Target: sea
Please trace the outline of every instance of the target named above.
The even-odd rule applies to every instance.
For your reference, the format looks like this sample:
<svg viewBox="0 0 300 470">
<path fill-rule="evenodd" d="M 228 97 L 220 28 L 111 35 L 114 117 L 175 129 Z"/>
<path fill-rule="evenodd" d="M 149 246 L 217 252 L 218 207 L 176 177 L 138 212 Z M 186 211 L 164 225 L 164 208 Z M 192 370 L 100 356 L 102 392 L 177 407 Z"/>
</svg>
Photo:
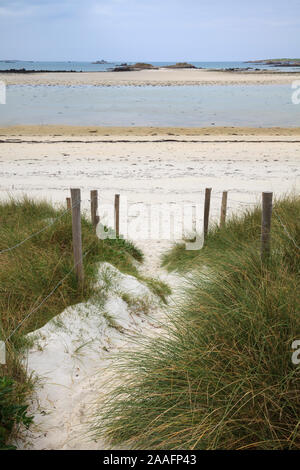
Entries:
<svg viewBox="0 0 300 470">
<path fill-rule="evenodd" d="M 209 126 L 300 127 L 300 104 L 295 104 L 295 90 L 291 85 L 221 85 L 152 87 L 118 86 L 107 87 L 87 85 L 74 86 L 12 85 L 6 87 L 6 104 L 0 104 L 0 126 L 18 125 L 42 125 L 51 124 L 109 126 L 182 126 L 188 127 Z M 40 70 L 62 70 L 105 71 L 116 64 L 93 64 L 86 62 L 16 62 L 7 64 L 0 62 L 0 68 L 22 68 Z M 212 68 L 246 67 L 250 65 L 242 62 L 193 62 L 197 66 Z M 165 62 L 153 62 L 153 65 L 166 65 L 171 63 Z"/>
<path fill-rule="evenodd" d="M 96 64 L 92 62 L 64 61 L 53 61 L 49 62 L 45 61 L 32 61 L 10 60 L 4 60 L 0 60 L 0 70 L 13 69 L 39 70 L 76 71 L 80 72 L 105 71 L 120 65 L 122 63 L 133 64 L 134 62 L 123 61 L 115 62 L 108 62 L 104 64 Z M 208 69 L 212 69 L 241 68 L 242 69 L 249 67 L 253 68 L 286 71 L 299 71 L 300 67 L 288 67 L 290 68 L 282 67 L 275 67 L 268 65 L 248 63 L 243 61 L 238 62 L 230 61 L 205 62 L 199 61 L 186 61 L 194 66 Z M 174 64 L 176 62 L 152 62 L 146 61 L 146 62 L 155 66 L 159 66 L 161 67 Z"/>
</svg>

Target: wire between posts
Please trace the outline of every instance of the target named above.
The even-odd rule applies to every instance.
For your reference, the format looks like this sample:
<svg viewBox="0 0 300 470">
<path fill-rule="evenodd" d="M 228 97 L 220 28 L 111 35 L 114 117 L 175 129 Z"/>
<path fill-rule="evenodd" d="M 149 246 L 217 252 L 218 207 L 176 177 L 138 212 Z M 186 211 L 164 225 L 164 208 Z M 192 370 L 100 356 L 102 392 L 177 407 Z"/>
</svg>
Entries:
<svg viewBox="0 0 300 470">
<path fill-rule="evenodd" d="M 249 201 L 248 202 L 236 200 L 231 200 L 231 202 L 246 205 L 255 205 L 259 204 L 257 202 Z M 106 202 L 110 204 L 114 204 L 113 199 L 109 199 L 102 196 L 98 198 L 100 199 L 98 200 Z M 127 197 L 127 203 L 130 204 L 146 204 L 145 202 L 141 201 L 135 201 L 129 200 Z M 222 199 L 222 196 L 214 195 L 212 195 L 213 198 Z M 147 205 L 151 204 L 152 203 L 147 203 Z M 91 202 L 90 198 L 88 201 Z"/>
<path fill-rule="evenodd" d="M 70 209 L 66 209 L 61 215 L 57 217 L 39 231 L 34 233 L 22 241 L 11 247 L 1 250 L 0 249 L 0 254 L 1 254 L 12 251 L 22 245 L 27 241 L 33 238 L 46 230 L 51 226 L 53 225 L 67 213 L 71 210 Z M 80 204 L 81 201 L 79 201 L 71 207 L 71 209 L 75 207 Z"/>
<path fill-rule="evenodd" d="M 273 207 L 273 212 L 277 218 L 284 230 L 287 236 L 293 243 L 295 247 L 299 250 L 300 250 L 300 248 L 297 244 L 293 237 L 292 236 L 289 232 L 279 216 L 274 208 Z"/>
<path fill-rule="evenodd" d="M 6 344 L 19 328 L 23 325 L 25 321 L 43 305 L 54 293 L 60 286 L 64 281 L 74 270 L 79 263 L 75 263 L 77 264 L 74 264 L 71 270 L 61 279 L 47 296 L 41 301 L 39 305 L 33 308 L 24 318 L 19 324 L 5 340 L 4 343 Z M 90 249 L 83 254 L 83 258 L 85 258 L 90 251 Z"/>
<path fill-rule="evenodd" d="M 24 318 L 19 324 L 5 340 L 6 344 L 15 333 L 33 313 L 34 313 L 49 299 L 60 286 L 64 281 L 74 270 L 79 263 L 79 262 L 72 266 L 71 270 L 60 280 L 52 290 L 40 303 L 40 304 L 33 308 Z M 26 242 L 28 240 L 41 233 L 54 223 L 65 215 L 69 210 L 68 208 L 62 215 L 57 217 L 56 219 L 39 231 L 33 234 L 21 242 L 17 244 L 13 247 L 0 251 L 0 254 L 4 252 L 10 251 Z M 279 221 L 288 237 L 294 244 L 297 249 L 300 250 L 300 248 L 297 244 L 293 237 L 291 236 L 286 227 L 283 223 L 280 217 L 274 209 L 273 212 Z M 90 251 L 90 247 L 83 255 L 84 259 Z M 82 201 L 78 201 L 75 205 L 73 205 L 71 209 L 77 206 Z M 240 201 L 233 201 L 239 203 L 248 204 Z M 248 203 L 251 204 L 257 204 L 255 203 Z"/>
</svg>

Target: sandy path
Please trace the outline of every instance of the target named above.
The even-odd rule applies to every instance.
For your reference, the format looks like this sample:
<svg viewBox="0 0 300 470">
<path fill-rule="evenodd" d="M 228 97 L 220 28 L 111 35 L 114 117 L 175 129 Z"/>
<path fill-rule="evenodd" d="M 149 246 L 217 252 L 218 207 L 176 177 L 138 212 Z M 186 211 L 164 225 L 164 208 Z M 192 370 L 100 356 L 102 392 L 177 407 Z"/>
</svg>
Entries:
<svg viewBox="0 0 300 470">
<path fill-rule="evenodd" d="M 78 304 L 68 308 L 39 330 L 33 333 L 35 340 L 26 355 L 28 371 L 39 378 L 33 394 L 30 399 L 30 412 L 34 417 L 34 422 L 28 431 L 23 432 L 15 444 L 19 449 L 42 450 L 77 450 L 86 449 L 91 450 L 108 449 L 108 444 L 101 439 L 96 439 L 91 432 L 96 410 L 101 404 L 102 398 L 108 395 L 112 384 L 116 379 L 112 366 L 115 355 L 137 347 L 136 339 L 143 337 L 152 337 L 160 333 L 165 307 L 151 293 L 147 287 L 130 276 L 122 275 L 107 262 L 98 270 L 98 279 L 105 279 L 107 275 L 101 278 L 101 270 L 111 269 L 118 276 L 110 286 L 108 299 L 104 300 L 103 308 L 92 300 L 86 303 Z M 150 298 L 150 310 L 145 313 L 141 310 L 132 309 L 120 298 L 120 292 L 125 292 L 143 300 Z M 111 326 L 107 321 L 105 313 L 110 315 L 122 331 Z M 170 280 L 176 279 L 176 276 L 170 276 Z"/>
<path fill-rule="evenodd" d="M 9 85 L 64 85 L 68 86 L 83 85 L 106 86 L 153 86 L 208 85 L 256 85 L 279 84 L 291 84 L 293 80 L 300 80 L 300 72 L 283 72 L 279 73 L 273 72 L 226 72 L 218 71 L 185 69 L 179 70 L 173 70 L 161 69 L 159 70 L 148 70 L 133 72 L 79 72 L 17 74 L 0 74 L 0 80 L 4 80 Z"/>
</svg>

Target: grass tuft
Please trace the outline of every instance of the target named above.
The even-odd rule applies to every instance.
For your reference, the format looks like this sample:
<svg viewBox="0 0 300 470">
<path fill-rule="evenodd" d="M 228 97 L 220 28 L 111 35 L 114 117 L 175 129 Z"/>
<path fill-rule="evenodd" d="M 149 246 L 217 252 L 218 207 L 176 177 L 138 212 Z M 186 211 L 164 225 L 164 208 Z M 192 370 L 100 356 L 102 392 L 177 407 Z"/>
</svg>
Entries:
<svg viewBox="0 0 300 470">
<path fill-rule="evenodd" d="M 104 261 L 111 263 L 124 273 L 134 275 L 139 275 L 134 261 L 143 261 L 143 254 L 132 243 L 121 239 L 100 240 L 96 237 L 91 222 L 82 216 L 82 236 L 83 252 L 89 251 L 84 260 L 85 281 L 83 287 L 79 289 L 73 270 L 48 300 L 34 314 L 27 318 L 28 313 L 38 305 L 73 267 L 72 226 L 71 214 L 63 208 L 56 209 L 45 201 L 38 202 L 25 197 L 19 200 L 13 199 L 0 203 L 0 251 L 13 246 L 50 224 L 48 228 L 11 251 L 0 253 L 0 340 L 7 338 L 14 332 L 7 344 L 7 364 L 0 367 L 0 379 L 6 377 L 14 382 L 13 391 L 16 402 L 23 403 L 26 398 L 26 393 L 31 391 L 33 384 L 20 363 L 19 357 L 20 351 L 29 343 L 24 335 L 41 327 L 67 307 L 87 300 L 94 295 L 99 295 L 94 288 L 98 263 Z M 13 332 L 20 325 L 18 330 Z"/>
<path fill-rule="evenodd" d="M 221 229 L 214 227 L 210 233 L 205 248 L 196 254 L 189 252 L 178 246 L 165 256 L 164 261 L 168 268 L 188 272 L 189 285 L 183 293 L 180 304 L 171 311 L 171 323 L 159 337 L 145 341 L 143 347 L 133 353 L 122 354 L 116 365 L 116 385 L 101 406 L 95 428 L 96 436 L 106 438 L 112 446 L 125 445 L 135 449 L 300 449 L 300 367 L 292 363 L 292 342 L 300 338 L 300 278 L 300 197 L 290 196 L 275 203 L 272 230 L 272 253 L 267 263 L 261 264 L 259 249 L 261 211 L 257 208 L 231 220 Z"/>
</svg>

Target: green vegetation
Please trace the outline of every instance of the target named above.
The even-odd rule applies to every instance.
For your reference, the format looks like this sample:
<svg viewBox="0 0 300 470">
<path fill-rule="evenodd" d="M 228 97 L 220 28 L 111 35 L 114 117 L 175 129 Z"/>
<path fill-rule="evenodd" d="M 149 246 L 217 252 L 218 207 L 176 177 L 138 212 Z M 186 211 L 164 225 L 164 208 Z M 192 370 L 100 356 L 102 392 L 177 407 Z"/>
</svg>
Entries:
<svg viewBox="0 0 300 470">
<path fill-rule="evenodd" d="M 116 384 L 99 411 L 99 418 L 95 426 L 95 436 L 104 437 L 114 446 L 122 444 L 138 449 L 300 449 L 300 367 L 292 363 L 292 342 L 300 337 L 300 278 L 300 197 L 287 197 L 275 203 L 272 230 L 272 251 L 267 263 L 262 265 L 259 250 L 260 228 L 260 212 L 258 208 L 234 218 L 222 229 L 214 228 L 209 234 L 206 247 L 195 255 L 178 246 L 164 258 L 169 267 L 188 271 L 189 284 L 179 305 L 170 312 L 170 324 L 165 327 L 165 333 L 154 339 L 144 340 L 138 352 L 123 354 L 116 363 Z"/>
<path fill-rule="evenodd" d="M 138 315 L 142 313 L 147 314 L 149 313 L 151 304 L 150 299 L 146 297 L 147 298 L 143 298 L 136 296 L 135 296 L 126 292 L 122 292 L 120 296 L 124 302 L 126 302 L 130 311 Z"/>
<path fill-rule="evenodd" d="M 45 202 L 35 202 L 25 198 L 21 201 L 14 201 L 0 204 L 0 251 L 16 244 L 23 239 L 40 230 L 56 218 L 62 216 L 46 230 L 26 242 L 21 246 L 9 252 L 2 253 L 0 257 L 0 292 L 1 326 L 8 336 L 16 326 L 23 320 L 27 313 L 41 301 L 73 267 L 72 234 L 71 214 L 62 209 L 57 210 Z M 82 216 L 82 236 L 83 252 L 88 254 L 84 257 L 85 282 L 82 289 L 78 289 L 76 278 L 74 271 L 65 279 L 61 288 L 56 291 L 36 314 L 29 318 L 15 335 L 13 340 L 16 345 L 18 334 L 23 334 L 41 327 L 51 318 L 61 312 L 65 307 L 88 299 L 93 291 L 93 284 L 97 270 L 97 262 L 106 261 L 112 264 L 125 273 L 137 276 L 138 272 L 132 260 L 142 261 L 143 255 L 133 244 L 122 239 L 115 239 L 99 240 L 94 233 L 91 223 Z"/>
<path fill-rule="evenodd" d="M 139 280 L 147 285 L 150 290 L 159 297 L 166 305 L 167 303 L 167 297 L 172 294 L 170 293 L 172 292 L 170 287 L 165 282 L 155 278 L 142 276 L 139 276 Z"/>
<path fill-rule="evenodd" d="M 221 228 L 216 224 L 211 229 L 206 243 L 203 249 L 199 251 L 187 251 L 184 243 L 177 244 L 168 252 L 163 255 L 162 260 L 162 265 L 169 271 L 177 271 L 182 273 L 188 270 L 192 270 L 204 264 L 206 259 L 206 254 L 209 254 L 209 258 L 219 258 L 223 256 L 226 258 L 228 249 L 241 250 L 250 243 L 256 245 L 259 251 L 259 246 L 261 223 L 261 212 L 258 206 L 251 210 L 246 209 L 243 214 L 238 216 L 234 215 L 228 221 L 225 227 Z M 274 225 L 279 228 L 277 218 L 273 222 L 273 231 Z"/>
<path fill-rule="evenodd" d="M 99 240 L 95 235 L 92 225 L 86 218 L 82 216 L 82 234 L 84 258 L 85 281 L 82 288 L 78 288 L 73 266 L 72 229 L 71 214 L 63 208 L 57 210 L 45 202 L 37 202 L 24 198 L 0 203 L 0 251 L 15 245 L 50 224 L 48 228 L 16 248 L 0 254 L 0 339 L 9 338 L 7 345 L 7 364 L 0 367 L 0 378 L 7 377 L 13 381 L 13 394 L 15 402 L 22 405 L 33 385 L 20 363 L 19 356 L 20 351 L 26 344 L 25 334 L 41 327 L 52 318 L 63 311 L 67 306 L 84 301 L 96 294 L 93 286 L 96 279 L 98 261 L 107 261 L 124 273 L 139 277 L 135 261 L 143 261 L 143 254 L 133 244 L 122 239 Z M 63 278 L 65 278 L 55 291 L 37 311 L 27 318 L 28 314 L 54 289 Z M 7 428 L 6 438 L 11 429 L 9 424 Z M 0 426 L 6 425 L 1 422 Z"/>
<path fill-rule="evenodd" d="M 15 427 L 21 423 L 27 428 L 29 427 L 32 421 L 32 417 L 27 415 L 27 406 L 18 404 L 22 399 L 19 394 L 15 394 L 14 381 L 6 377 L 0 377 L 0 450 L 15 450 L 14 446 L 6 444 L 8 438 Z"/>
</svg>

